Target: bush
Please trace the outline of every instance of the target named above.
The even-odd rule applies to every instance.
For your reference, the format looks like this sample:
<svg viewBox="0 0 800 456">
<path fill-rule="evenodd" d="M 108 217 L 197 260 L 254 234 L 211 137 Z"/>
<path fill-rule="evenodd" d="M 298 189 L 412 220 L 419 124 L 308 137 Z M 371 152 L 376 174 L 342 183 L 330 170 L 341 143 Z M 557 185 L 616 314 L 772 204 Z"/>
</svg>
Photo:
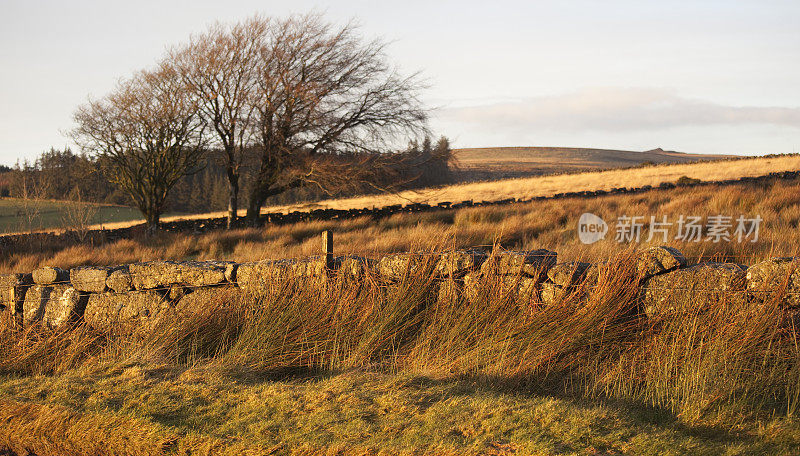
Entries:
<svg viewBox="0 0 800 456">
<path fill-rule="evenodd" d="M 701 181 L 700 179 L 692 178 L 684 175 L 679 178 L 676 182 L 679 185 L 691 185 L 700 183 Z"/>
</svg>

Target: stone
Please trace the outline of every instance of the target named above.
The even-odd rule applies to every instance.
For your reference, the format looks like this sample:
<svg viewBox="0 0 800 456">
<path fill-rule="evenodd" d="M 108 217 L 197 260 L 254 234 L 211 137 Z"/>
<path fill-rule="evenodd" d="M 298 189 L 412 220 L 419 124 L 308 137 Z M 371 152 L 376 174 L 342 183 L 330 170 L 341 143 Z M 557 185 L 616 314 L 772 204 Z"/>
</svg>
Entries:
<svg viewBox="0 0 800 456">
<path fill-rule="evenodd" d="M 539 279 L 517 275 L 485 276 L 477 272 L 473 272 L 464 276 L 463 285 L 463 295 L 470 302 L 474 304 L 478 304 L 485 299 L 498 299 L 502 300 L 510 298 L 522 304 L 528 304 L 539 301 Z"/>
<path fill-rule="evenodd" d="M 590 295 L 591 291 L 582 285 L 591 286 L 586 282 L 582 282 L 584 284 L 564 287 L 554 283 L 548 282 L 544 282 L 540 284 L 540 300 L 545 305 L 550 305 L 561 304 L 569 306 L 576 309 L 586 302 Z"/>
<path fill-rule="evenodd" d="M 179 263 L 179 283 L 181 283 L 196 287 L 217 285 L 226 282 L 226 278 L 225 274 L 228 262 L 210 261 L 189 261 Z"/>
<path fill-rule="evenodd" d="M 112 267 L 94 266 L 85 266 L 71 269 L 69 273 L 70 281 L 72 285 L 75 289 L 80 291 L 97 293 L 106 291 L 107 287 L 107 278 L 116 268 Z"/>
<path fill-rule="evenodd" d="M 224 275 L 225 279 L 228 283 L 236 283 L 236 274 L 239 264 L 234 262 L 230 262 L 226 264 L 225 269 Z"/>
<path fill-rule="evenodd" d="M 52 295 L 57 295 L 63 292 L 68 286 L 63 284 L 55 285 L 37 285 L 31 287 L 26 294 L 25 300 L 23 306 L 23 325 L 27 327 L 42 320 L 47 304 L 50 300 Z"/>
<path fill-rule="evenodd" d="M 482 293 L 483 280 L 481 273 L 476 271 L 466 274 L 463 278 L 462 292 L 465 299 L 471 303 L 475 303 L 479 300 Z"/>
<path fill-rule="evenodd" d="M 540 301 L 539 290 L 540 281 L 536 279 L 525 277 L 521 277 L 517 280 L 511 276 L 506 276 L 504 279 L 504 285 L 507 291 L 514 294 L 518 303 L 525 304 L 532 304 Z"/>
<path fill-rule="evenodd" d="M 323 277 L 327 275 L 327 266 L 325 257 L 319 256 L 312 257 L 304 258 L 291 261 L 290 265 L 291 275 L 296 278 L 313 277 Z"/>
<path fill-rule="evenodd" d="M 674 248 L 665 246 L 659 246 L 646 249 L 638 254 L 636 258 L 636 268 L 638 276 L 642 279 L 646 279 L 650 277 L 683 267 L 687 264 L 687 260 L 681 252 Z"/>
<path fill-rule="evenodd" d="M 170 285 L 165 295 L 170 301 L 174 303 L 178 301 L 186 295 L 192 292 L 193 288 L 189 288 L 182 285 Z"/>
<path fill-rule="evenodd" d="M 106 286 L 117 293 L 124 293 L 134 289 L 132 278 L 127 265 L 111 272 L 106 279 Z"/>
<path fill-rule="evenodd" d="M 454 280 L 448 279 L 442 281 L 439 285 L 437 296 L 437 304 L 444 305 L 456 303 L 462 295 L 463 286 L 464 285 Z"/>
<path fill-rule="evenodd" d="M 703 263 L 688 268 L 674 270 L 670 272 L 651 277 L 644 281 L 639 291 L 640 303 L 645 314 L 651 318 L 675 314 L 699 312 L 712 306 L 727 302 L 743 302 L 745 287 L 746 267 L 735 263 Z"/>
<path fill-rule="evenodd" d="M 338 273 L 344 277 L 356 279 L 365 277 L 373 274 L 377 264 L 376 260 L 358 256 L 350 255 L 335 258 L 335 265 L 336 263 Z"/>
<path fill-rule="evenodd" d="M 188 293 L 179 300 L 175 306 L 176 312 L 180 315 L 193 315 L 201 313 L 202 310 L 219 307 L 220 305 L 244 297 L 246 292 L 231 285 L 196 289 Z"/>
<path fill-rule="evenodd" d="M 564 288 L 554 283 L 545 282 L 541 284 L 541 294 L 540 294 L 542 303 L 549 305 L 555 304 L 559 302 L 563 299 L 565 295 Z"/>
<path fill-rule="evenodd" d="M 24 298 L 27 291 L 33 283 L 32 274 L 18 273 L 11 273 L 7 274 L 0 274 L 0 309 L 8 309 L 18 323 L 22 324 L 22 319 Z"/>
<path fill-rule="evenodd" d="M 32 274 L 28 273 L 5 273 L 0 275 L 0 287 L 4 288 L 11 287 L 30 285 L 34 284 Z"/>
<path fill-rule="evenodd" d="M 243 263 L 239 264 L 236 274 L 236 282 L 238 286 L 251 292 L 260 293 L 267 291 L 271 287 L 284 282 L 292 276 L 292 260 L 263 260 L 258 262 Z"/>
<path fill-rule="evenodd" d="M 748 291 L 759 300 L 766 300 L 771 296 L 785 289 L 787 292 L 782 303 L 789 307 L 800 307 L 800 258 L 784 257 L 782 258 L 773 258 L 753 265 L 747 271 L 746 278 Z"/>
<path fill-rule="evenodd" d="M 584 283 L 587 288 L 593 288 L 598 284 L 601 273 L 602 270 L 604 273 L 608 266 L 608 263 L 604 262 L 599 263 L 592 263 L 588 266 L 584 272 Z"/>
<path fill-rule="evenodd" d="M 168 299 L 159 292 L 151 290 L 144 291 L 133 291 L 124 294 L 108 293 L 90 294 L 84 314 L 84 319 L 88 325 L 98 330 L 117 333 L 128 333 L 140 326 L 154 325 L 161 316 L 170 314 L 174 311 Z"/>
<path fill-rule="evenodd" d="M 69 287 L 57 296 L 51 296 L 50 300 L 46 305 L 43 318 L 44 323 L 48 328 L 58 329 L 67 325 L 68 323 L 78 321 L 83 315 L 90 294 L 75 289 L 74 287 Z"/>
<path fill-rule="evenodd" d="M 34 270 L 32 273 L 33 280 L 35 284 L 45 285 L 63 283 L 69 281 L 69 273 L 61 268 L 55 267 L 44 267 Z"/>
<path fill-rule="evenodd" d="M 33 285 L 26 294 L 23 313 L 23 322 L 26 327 L 38 322 L 42 322 L 46 326 L 50 328 L 60 328 L 71 321 L 76 321 L 82 316 L 88 299 L 88 294 L 80 292 L 67 284 L 56 284 L 52 285 Z"/>
<path fill-rule="evenodd" d="M 557 253 L 546 249 L 539 249 L 528 251 L 502 251 L 493 253 L 481 266 L 481 272 L 485 275 L 493 274 L 502 275 L 520 275 L 540 279 L 544 277 L 549 269 L 556 264 L 557 258 Z"/>
<path fill-rule="evenodd" d="M 571 287 L 580 284 L 586 277 L 586 273 L 591 265 L 590 263 L 580 262 L 571 262 L 561 263 L 554 266 L 547 271 L 547 276 L 553 283 L 562 287 Z"/>
<path fill-rule="evenodd" d="M 191 286 L 207 286 L 220 284 L 226 281 L 225 274 L 227 263 L 198 261 L 177 262 L 173 261 L 150 261 L 152 262 L 137 263 L 129 265 L 129 270 L 134 288 L 140 290 L 164 288 L 176 284 L 185 284 Z"/>
<path fill-rule="evenodd" d="M 377 268 L 378 273 L 385 279 L 392 281 L 398 281 L 423 271 L 427 268 L 431 268 L 435 267 L 435 262 L 438 262 L 439 256 L 435 254 L 399 253 L 384 256 L 378 261 Z"/>
<path fill-rule="evenodd" d="M 436 266 L 436 272 L 439 277 L 452 277 L 459 278 L 472 271 L 479 269 L 488 256 L 483 251 L 471 249 L 473 250 L 459 250 L 446 252 L 441 255 Z"/>
<path fill-rule="evenodd" d="M 173 261 L 153 261 L 148 262 L 129 264 L 129 270 L 133 285 L 136 290 L 144 290 L 160 288 L 170 284 L 179 283 L 180 276 L 178 263 Z"/>
</svg>

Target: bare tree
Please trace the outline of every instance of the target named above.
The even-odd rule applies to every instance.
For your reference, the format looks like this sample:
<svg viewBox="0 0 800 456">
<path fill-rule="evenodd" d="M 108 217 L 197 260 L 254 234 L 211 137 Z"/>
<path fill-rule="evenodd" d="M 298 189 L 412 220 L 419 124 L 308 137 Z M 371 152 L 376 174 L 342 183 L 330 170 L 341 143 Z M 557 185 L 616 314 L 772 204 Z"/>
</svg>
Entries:
<svg viewBox="0 0 800 456">
<path fill-rule="evenodd" d="M 181 176 L 191 172 L 203 152 L 203 123 L 197 114 L 198 108 L 178 73 L 171 67 L 163 65 L 152 71 L 141 71 L 129 80 L 122 81 L 114 91 L 102 99 L 90 101 L 76 110 L 74 118 L 77 124 L 72 136 L 82 148 L 97 157 L 104 173 L 110 181 L 128 192 L 145 217 L 149 234 L 157 230 L 168 192 Z"/>
<path fill-rule="evenodd" d="M 99 206 L 89 202 L 85 202 L 80 189 L 75 187 L 69 196 L 69 201 L 64 205 L 61 217 L 62 225 L 67 232 L 71 232 L 79 242 L 84 242 L 89 234 L 90 227 L 99 210 Z"/>
<path fill-rule="evenodd" d="M 402 77 L 387 63 L 383 42 L 378 41 L 364 42 L 352 24 L 336 27 L 323 21 L 319 15 L 312 14 L 279 21 L 264 21 L 268 34 L 260 53 L 255 95 L 252 101 L 256 116 L 255 128 L 262 158 L 248 202 L 247 219 L 250 224 L 256 224 L 266 198 L 308 183 L 323 185 L 356 181 L 375 173 L 373 168 L 400 138 L 416 135 L 426 130 L 427 113 L 417 96 L 421 86 L 416 76 Z M 343 161 L 330 158 L 352 153 L 360 158 L 343 167 Z"/>
<path fill-rule="evenodd" d="M 242 152 L 249 144 L 253 106 L 250 102 L 253 98 L 260 50 L 271 20 L 256 17 L 247 21 L 229 26 L 215 24 L 205 33 L 191 38 L 187 43 L 169 52 L 168 61 L 175 67 L 197 102 L 200 113 L 216 134 L 214 144 L 223 149 L 229 192 L 228 219 L 229 229 L 237 217 L 240 186 L 240 168 L 242 164 Z"/>
<path fill-rule="evenodd" d="M 43 227 L 42 212 L 44 200 L 46 199 L 49 192 L 49 181 L 37 177 L 35 172 L 36 168 L 30 165 L 26 160 L 21 166 L 18 161 L 15 171 L 16 176 L 14 193 L 18 196 L 21 204 L 17 211 L 17 216 L 20 224 L 19 229 L 23 232 L 32 232 Z"/>
</svg>

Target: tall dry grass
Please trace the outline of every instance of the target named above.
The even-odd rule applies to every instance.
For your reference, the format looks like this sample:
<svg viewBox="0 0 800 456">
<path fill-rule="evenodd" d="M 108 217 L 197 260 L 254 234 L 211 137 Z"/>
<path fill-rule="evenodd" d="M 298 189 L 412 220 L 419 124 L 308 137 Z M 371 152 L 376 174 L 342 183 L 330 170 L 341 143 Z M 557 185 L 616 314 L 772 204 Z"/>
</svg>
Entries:
<svg viewBox="0 0 800 456">
<path fill-rule="evenodd" d="M 95 370 L 119 363 L 142 362 L 155 365 L 195 365 L 201 362 L 225 370 L 248 372 L 279 369 L 414 371 L 442 377 L 472 377 L 559 393 L 625 399 L 669 410 L 688 422 L 704 419 L 732 421 L 761 416 L 796 416 L 800 394 L 800 351 L 790 316 L 780 307 L 781 291 L 763 302 L 742 299 L 734 293 L 705 310 L 689 310 L 657 321 L 641 316 L 636 299 L 638 289 L 628 252 L 623 252 L 602 272 L 598 285 L 590 291 L 584 287 L 555 305 L 540 307 L 536 302 L 522 302 L 495 277 L 481 278 L 478 297 L 470 300 L 455 292 L 439 299 L 440 282 L 434 278 L 430 265 L 408 273 L 400 283 L 390 286 L 371 276 L 357 282 L 341 277 L 311 287 L 287 281 L 260 294 L 228 294 L 189 316 L 171 316 L 127 334 L 101 334 L 81 325 L 59 333 L 33 327 L 20 332 L 7 325 L 1 329 L 0 373 L 17 375 L 49 374 L 69 370 Z"/>
</svg>

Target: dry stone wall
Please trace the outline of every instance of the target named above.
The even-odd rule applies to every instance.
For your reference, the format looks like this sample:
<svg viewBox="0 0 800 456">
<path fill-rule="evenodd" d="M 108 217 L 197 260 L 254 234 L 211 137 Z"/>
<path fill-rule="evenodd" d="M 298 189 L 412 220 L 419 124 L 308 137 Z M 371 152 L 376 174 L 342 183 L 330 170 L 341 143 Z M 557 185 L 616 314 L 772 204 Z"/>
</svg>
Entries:
<svg viewBox="0 0 800 456">
<path fill-rule="evenodd" d="M 498 251 L 491 253 L 476 248 L 431 254 L 400 253 L 373 259 L 356 256 L 319 257 L 239 263 L 227 261 L 155 261 L 109 267 L 87 266 L 64 270 L 57 267 L 44 267 L 28 273 L 0 274 L 0 307 L 20 328 L 37 324 L 52 328 L 60 328 L 81 321 L 101 331 L 126 331 L 139 325 L 155 324 L 162 315 L 189 314 L 226 294 L 262 294 L 291 280 L 303 286 L 319 287 L 336 278 L 356 281 L 375 279 L 389 287 L 414 274 L 424 274 L 438 281 L 438 300 L 461 298 L 478 305 L 488 299 L 509 298 L 534 308 L 562 303 L 579 304 L 600 286 L 612 269 L 609 263 L 559 262 L 557 253 L 546 249 L 526 251 Z M 686 258 L 676 248 L 655 247 L 638 251 L 633 257 L 630 270 L 640 312 L 650 318 L 661 318 L 683 312 L 700 312 L 723 299 L 756 303 L 778 295 L 786 309 L 800 308 L 800 258 L 773 258 L 751 266 L 729 263 L 704 263 L 688 266 Z"/>
</svg>

